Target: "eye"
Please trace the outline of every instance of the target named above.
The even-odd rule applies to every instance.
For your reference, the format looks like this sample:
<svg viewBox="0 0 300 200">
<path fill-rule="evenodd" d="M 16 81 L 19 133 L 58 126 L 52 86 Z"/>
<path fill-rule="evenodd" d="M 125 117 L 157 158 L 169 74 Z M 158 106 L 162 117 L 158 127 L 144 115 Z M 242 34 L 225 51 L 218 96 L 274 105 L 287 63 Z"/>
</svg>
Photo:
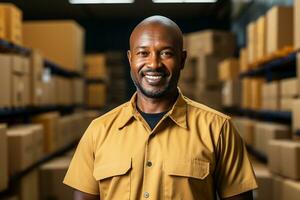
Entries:
<svg viewBox="0 0 300 200">
<path fill-rule="evenodd" d="M 147 51 L 142 50 L 144 51 L 138 51 L 137 54 L 138 56 L 145 57 L 149 55 L 149 52 Z"/>
<path fill-rule="evenodd" d="M 168 50 L 169 51 L 163 51 L 161 52 L 161 56 L 166 57 L 171 57 L 175 54 L 173 52 Z"/>
</svg>

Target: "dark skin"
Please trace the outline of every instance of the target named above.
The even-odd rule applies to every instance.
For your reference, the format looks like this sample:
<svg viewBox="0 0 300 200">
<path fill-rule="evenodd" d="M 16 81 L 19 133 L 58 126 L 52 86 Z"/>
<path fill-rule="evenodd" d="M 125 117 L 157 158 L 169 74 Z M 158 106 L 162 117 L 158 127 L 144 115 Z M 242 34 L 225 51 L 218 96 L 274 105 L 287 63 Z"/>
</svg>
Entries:
<svg viewBox="0 0 300 200">
<path fill-rule="evenodd" d="M 130 38 L 130 49 L 127 53 L 131 69 L 131 76 L 137 88 L 137 105 L 144 113 L 157 113 L 169 110 L 178 96 L 177 85 L 180 73 L 184 66 L 187 51 L 183 50 L 182 34 L 178 26 L 170 20 L 164 17 L 158 16 L 154 16 L 142 21 L 133 31 Z M 74 191 L 74 200 L 99 200 L 101 197 L 77 191 Z M 228 198 L 224 198 L 224 200 L 253 200 L 252 191 L 250 191 Z"/>
</svg>

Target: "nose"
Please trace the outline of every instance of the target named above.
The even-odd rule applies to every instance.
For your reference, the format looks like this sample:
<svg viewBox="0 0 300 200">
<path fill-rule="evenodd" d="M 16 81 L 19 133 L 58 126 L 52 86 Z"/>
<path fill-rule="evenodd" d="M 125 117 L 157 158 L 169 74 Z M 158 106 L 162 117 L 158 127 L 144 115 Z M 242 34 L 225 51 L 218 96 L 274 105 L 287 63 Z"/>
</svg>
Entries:
<svg viewBox="0 0 300 200">
<path fill-rule="evenodd" d="M 162 64 L 161 61 L 160 57 L 157 53 L 153 53 L 153 55 L 152 53 L 149 59 L 148 67 L 154 69 L 160 68 Z"/>
</svg>

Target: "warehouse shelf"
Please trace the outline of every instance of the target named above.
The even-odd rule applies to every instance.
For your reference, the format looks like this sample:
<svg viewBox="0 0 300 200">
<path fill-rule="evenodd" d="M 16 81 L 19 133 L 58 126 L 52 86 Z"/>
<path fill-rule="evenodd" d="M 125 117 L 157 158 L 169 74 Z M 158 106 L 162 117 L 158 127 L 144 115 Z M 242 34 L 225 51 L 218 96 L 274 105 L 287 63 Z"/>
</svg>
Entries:
<svg viewBox="0 0 300 200">
<path fill-rule="evenodd" d="M 294 53 L 291 53 L 285 57 L 276 59 L 269 62 L 258 67 L 258 68 L 250 70 L 247 72 L 241 73 L 240 76 L 242 78 L 247 77 L 251 77 L 262 76 L 266 77 L 267 81 L 277 80 L 285 78 L 296 77 L 296 58 L 297 52 L 292 52 Z"/>
<path fill-rule="evenodd" d="M 75 148 L 79 141 L 80 140 L 77 140 L 73 142 L 60 149 L 59 150 L 47 155 L 40 160 L 36 162 L 27 168 L 10 177 L 9 182 L 9 186 L 7 190 L 3 191 L 0 192 L 0 197 L 3 196 L 7 195 L 10 191 L 9 190 L 14 187 L 10 187 L 16 183 L 16 182 L 29 173 L 33 170 L 42 165 L 48 162 L 53 159 L 63 155 L 69 151 Z"/>
<path fill-rule="evenodd" d="M 0 39 L 0 48 L 2 51 L 22 54 L 27 55 L 31 54 L 31 49 L 23 47 L 2 39 Z"/>
<path fill-rule="evenodd" d="M 249 145 L 246 145 L 248 153 L 252 155 L 258 160 L 261 162 L 266 164 L 268 161 L 267 156 L 264 154 L 256 150 L 256 149 Z"/>
<path fill-rule="evenodd" d="M 108 80 L 103 78 L 90 78 L 86 79 L 86 81 L 87 84 L 98 83 L 104 83 L 104 84 L 108 82 Z"/>
<path fill-rule="evenodd" d="M 35 115 L 47 112 L 56 111 L 57 111 L 63 114 L 66 113 L 70 113 L 76 108 L 84 107 L 81 105 L 71 105 L 69 106 L 51 106 L 33 107 L 16 108 L 6 109 L 0 109 L 0 119 L 3 118 L 5 119 L 11 117 L 19 117 L 17 116 L 23 117 Z"/>
<path fill-rule="evenodd" d="M 44 65 L 45 67 L 50 69 L 51 73 L 57 75 L 71 78 L 74 77 L 81 77 L 81 74 L 76 72 L 71 71 L 64 69 L 59 65 L 47 59 L 44 59 Z"/>
<path fill-rule="evenodd" d="M 240 116 L 244 116 L 247 117 L 264 121 L 281 123 L 284 124 L 291 124 L 292 117 L 292 113 L 287 111 L 279 111 L 259 110 L 254 110 L 244 109 L 236 107 L 224 107 L 223 109 L 226 113 Z"/>
</svg>

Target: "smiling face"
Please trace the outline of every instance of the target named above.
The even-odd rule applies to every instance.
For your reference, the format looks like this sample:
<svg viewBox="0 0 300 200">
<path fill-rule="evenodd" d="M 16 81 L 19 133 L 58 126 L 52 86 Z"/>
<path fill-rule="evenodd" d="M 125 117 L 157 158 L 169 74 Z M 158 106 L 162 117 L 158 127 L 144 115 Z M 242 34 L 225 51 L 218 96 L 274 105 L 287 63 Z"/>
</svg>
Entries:
<svg viewBox="0 0 300 200">
<path fill-rule="evenodd" d="M 131 76 L 133 81 L 136 86 L 139 93 L 149 98 L 162 98 L 166 97 L 173 92 L 177 92 L 177 85 L 181 69 L 183 68 L 185 57 L 185 53 L 182 49 L 182 36 L 174 27 L 170 27 L 159 23 L 151 23 L 144 25 L 142 25 L 134 30 L 131 36 L 130 43 L 130 51 L 128 51 L 128 56 L 131 68 Z"/>
</svg>

